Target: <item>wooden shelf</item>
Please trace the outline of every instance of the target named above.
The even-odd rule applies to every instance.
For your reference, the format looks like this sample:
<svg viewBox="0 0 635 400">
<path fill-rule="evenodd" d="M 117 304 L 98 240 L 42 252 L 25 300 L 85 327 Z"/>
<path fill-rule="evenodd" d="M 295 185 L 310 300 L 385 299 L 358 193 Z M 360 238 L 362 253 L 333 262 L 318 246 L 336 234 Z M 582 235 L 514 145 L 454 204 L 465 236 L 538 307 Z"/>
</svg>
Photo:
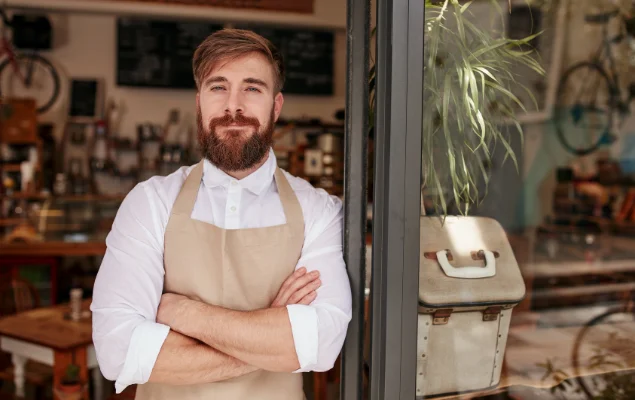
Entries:
<svg viewBox="0 0 635 400">
<path fill-rule="evenodd" d="M 574 298 L 587 295 L 597 295 L 615 293 L 626 293 L 635 291 L 635 282 L 631 282 L 627 283 L 603 284 L 591 285 L 587 285 L 576 287 L 569 287 L 551 288 L 534 290 L 533 295 L 534 299 L 554 298 L 561 299 L 566 297 L 569 298 L 573 297 Z"/>
<path fill-rule="evenodd" d="M 20 165 L 14 165 L 16 164 L 10 165 L 12 164 L 7 164 L 5 165 L 1 166 L 2 170 L 9 172 L 20 172 L 21 170 L 21 169 Z"/>
<path fill-rule="evenodd" d="M 16 163 L 17 164 L 0 164 L 0 169 L 7 172 L 21 172 L 21 165 Z M 40 169 L 39 165 L 36 166 L 36 171 L 39 171 Z"/>
<path fill-rule="evenodd" d="M 82 256 L 102 256 L 106 250 L 106 245 L 104 241 L 74 242 L 65 242 L 58 241 L 54 242 L 39 242 L 17 243 L 0 243 L 0 256 L 27 256 L 40 257 L 44 256 L 51 257 Z"/>
<path fill-rule="evenodd" d="M 11 226 L 19 225 L 20 223 L 24 222 L 24 218 L 0 218 L 0 227 L 4 227 Z"/>
<path fill-rule="evenodd" d="M 61 196 L 40 194 L 41 193 L 33 193 L 17 192 L 11 195 L 4 195 L 0 197 L 0 200 L 11 199 L 38 200 L 58 199 L 64 201 L 79 201 L 77 202 L 86 201 L 122 201 L 125 197 L 125 195 L 90 195 L 92 194 L 84 195 L 65 195 Z"/>
<path fill-rule="evenodd" d="M 633 260 L 602 261 L 598 263 L 591 263 L 584 261 L 567 262 L 566 265 L 559 265 L 566 263 L 543 262 L 522 265 L 522 271 L 524 275 L 529 276 L 534 279 L 541 278 L 572 277 L 594 275 L 600 275 L 602 276 L 630 272 L 635 272 L 635 259 Z"/>
</svg>

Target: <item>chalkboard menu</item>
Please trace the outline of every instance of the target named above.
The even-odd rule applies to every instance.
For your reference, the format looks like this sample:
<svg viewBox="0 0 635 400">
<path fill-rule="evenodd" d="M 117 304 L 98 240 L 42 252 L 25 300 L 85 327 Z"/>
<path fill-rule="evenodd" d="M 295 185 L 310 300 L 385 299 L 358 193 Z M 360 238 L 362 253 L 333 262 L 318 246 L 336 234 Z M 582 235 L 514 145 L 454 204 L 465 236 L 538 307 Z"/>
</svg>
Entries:
<svg viewBox="0 0 635 400">
<path fill-rule="evenodd" d="M 192 72 L 192 57 L 195 49 L 206 37 L 215 31 L 223 28 L 222 24 L 216 24 L 196 22 L 160 21 L 131 18 L 119 18 L 117 25 L 117 84 L 123 86 L 133 86 L 167 88 L 196 88 Z"/>
<path fill-rule="evenodd" d="M 187 21 L 161 21 L 132 18 L 119 18 L 118 23 L 117 54 L 117 84 L 123 86 L 134 86 L 176 88 L 195 88 L 192 73 L 192 56 L 197 46 L 210 34 L 223 28 L 222 24 L 217 24 Z M 235 27 L 253 30 L 270 40 L 283 54 L 286 72 L 286 82 L 282 92 L 289 94 L 333 95 L 334 36 L 332 31 L 304 28 L 289 28 L 247 25 Z"/>
<path fill-rule="evenodd" d="M 238 27 L 252 30 L 270 40 L 281 52 L 285 61 L 286 81 L 283 92 L 293 94 L 324 95 L 333 95 L 334 32 L 323 30 L 313 30 L 306 28 L 297 29 L 244 25 Z"/>
</svg>

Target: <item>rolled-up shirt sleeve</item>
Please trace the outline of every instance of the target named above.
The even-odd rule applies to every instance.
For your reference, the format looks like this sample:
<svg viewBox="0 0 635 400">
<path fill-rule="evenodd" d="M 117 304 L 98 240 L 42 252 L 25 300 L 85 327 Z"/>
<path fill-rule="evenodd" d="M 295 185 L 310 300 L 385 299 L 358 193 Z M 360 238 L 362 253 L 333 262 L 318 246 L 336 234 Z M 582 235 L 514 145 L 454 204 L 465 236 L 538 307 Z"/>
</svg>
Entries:
<svg viewBox="0 0 635 400">
<path fill-rule="evenodd" d="M 93 325 L 93 340 L 100 369 L 105 378 L 114 382 L 118 394 L 129 385 L 146 383 L 170 328 L 156 322 L 156 314 L 161 297 L 164 282 L 162 221 L 165 213 L 151 200 L 145 183 L 140 183 L 129 193 L 119 208 L 110 232 L 106 240 L 107 249 L 95 281 L 91 306 Z"/>
<path fill-rule="evenodd" d="M 342 348 L 352 313 L 351 300 L 351 289 L 343 257 L 342 244 L 343 211 L 341 202 L 337 197 L 321 195 L 311 208 L 311 214 L 316 216 L 307 222 L 311 224 L 305 229 L 305 242 L 301 257 L 296 268 L 306 267 L 308 271 L 316 270 L 320 272 L 321 287 L 317 291 L 316 299 L 309 305 L 287 305 L 296 352 L 300 366 L 296 372 L 326 371 L 332 368 Z"/>
</svg>

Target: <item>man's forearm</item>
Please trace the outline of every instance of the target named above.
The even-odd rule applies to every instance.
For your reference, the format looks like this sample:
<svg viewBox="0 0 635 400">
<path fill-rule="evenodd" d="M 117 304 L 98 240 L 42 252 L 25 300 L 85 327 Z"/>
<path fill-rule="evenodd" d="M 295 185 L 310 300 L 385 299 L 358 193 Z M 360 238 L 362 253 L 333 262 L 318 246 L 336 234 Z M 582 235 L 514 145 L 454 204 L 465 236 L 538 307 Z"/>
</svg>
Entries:
<svg viewBox="0 0 635 400">
<path fill-rule="evenodd" d="M 300 367 L 296 353 L 292 332 L 287 310 L 284 306 L 253 311 L 237 311 L 190 300 L 187 309 L 188 318 L 182 319 L 181 326 L 172 327 L 183 334 L 197 339 L 222 352 L 239 359 L 247 363 L 269 371 L 282 371 L 291 372 L 296 370 Z"/>
<path fill-rule="evenodd" d="M 149 382 L 161 383 L 175 385 L 182 385 L 206 383 L 221 381 L 240 376 L 259 369 L 197 341 L 174 331 L 170 331 L 159 353 L 150 377 Z"/>
</svg>

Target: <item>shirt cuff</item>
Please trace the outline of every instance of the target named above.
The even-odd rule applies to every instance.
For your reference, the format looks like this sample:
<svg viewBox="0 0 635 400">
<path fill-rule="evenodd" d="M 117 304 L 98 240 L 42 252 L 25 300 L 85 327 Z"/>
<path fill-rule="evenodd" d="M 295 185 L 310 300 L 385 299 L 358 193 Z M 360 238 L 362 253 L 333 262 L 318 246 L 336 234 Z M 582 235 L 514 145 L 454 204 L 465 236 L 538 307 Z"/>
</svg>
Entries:
<svg viewBox="0 0 635 400">
<path fill-rule="evenodd" d="M 134 329 L 126 356 L 124 365 L 115 383 L 116 394 L 121 393 L 128 386 L 134 384 L 142 384 L 147 382 L 149 378 L 162 346 L 170 330 L 169 326 L 157 323 L 153 321 L 144 321 Z"/>
<path fill-rule="evenodd" d="M 291 325 L 294 344 L 300 367 L 295 373 L 306 372 L 318 361 L 318 318 L 316 310 L 311 306 L 292 304 L 294 305 L 287 305 L 288 314 Z"/>
</svg>

